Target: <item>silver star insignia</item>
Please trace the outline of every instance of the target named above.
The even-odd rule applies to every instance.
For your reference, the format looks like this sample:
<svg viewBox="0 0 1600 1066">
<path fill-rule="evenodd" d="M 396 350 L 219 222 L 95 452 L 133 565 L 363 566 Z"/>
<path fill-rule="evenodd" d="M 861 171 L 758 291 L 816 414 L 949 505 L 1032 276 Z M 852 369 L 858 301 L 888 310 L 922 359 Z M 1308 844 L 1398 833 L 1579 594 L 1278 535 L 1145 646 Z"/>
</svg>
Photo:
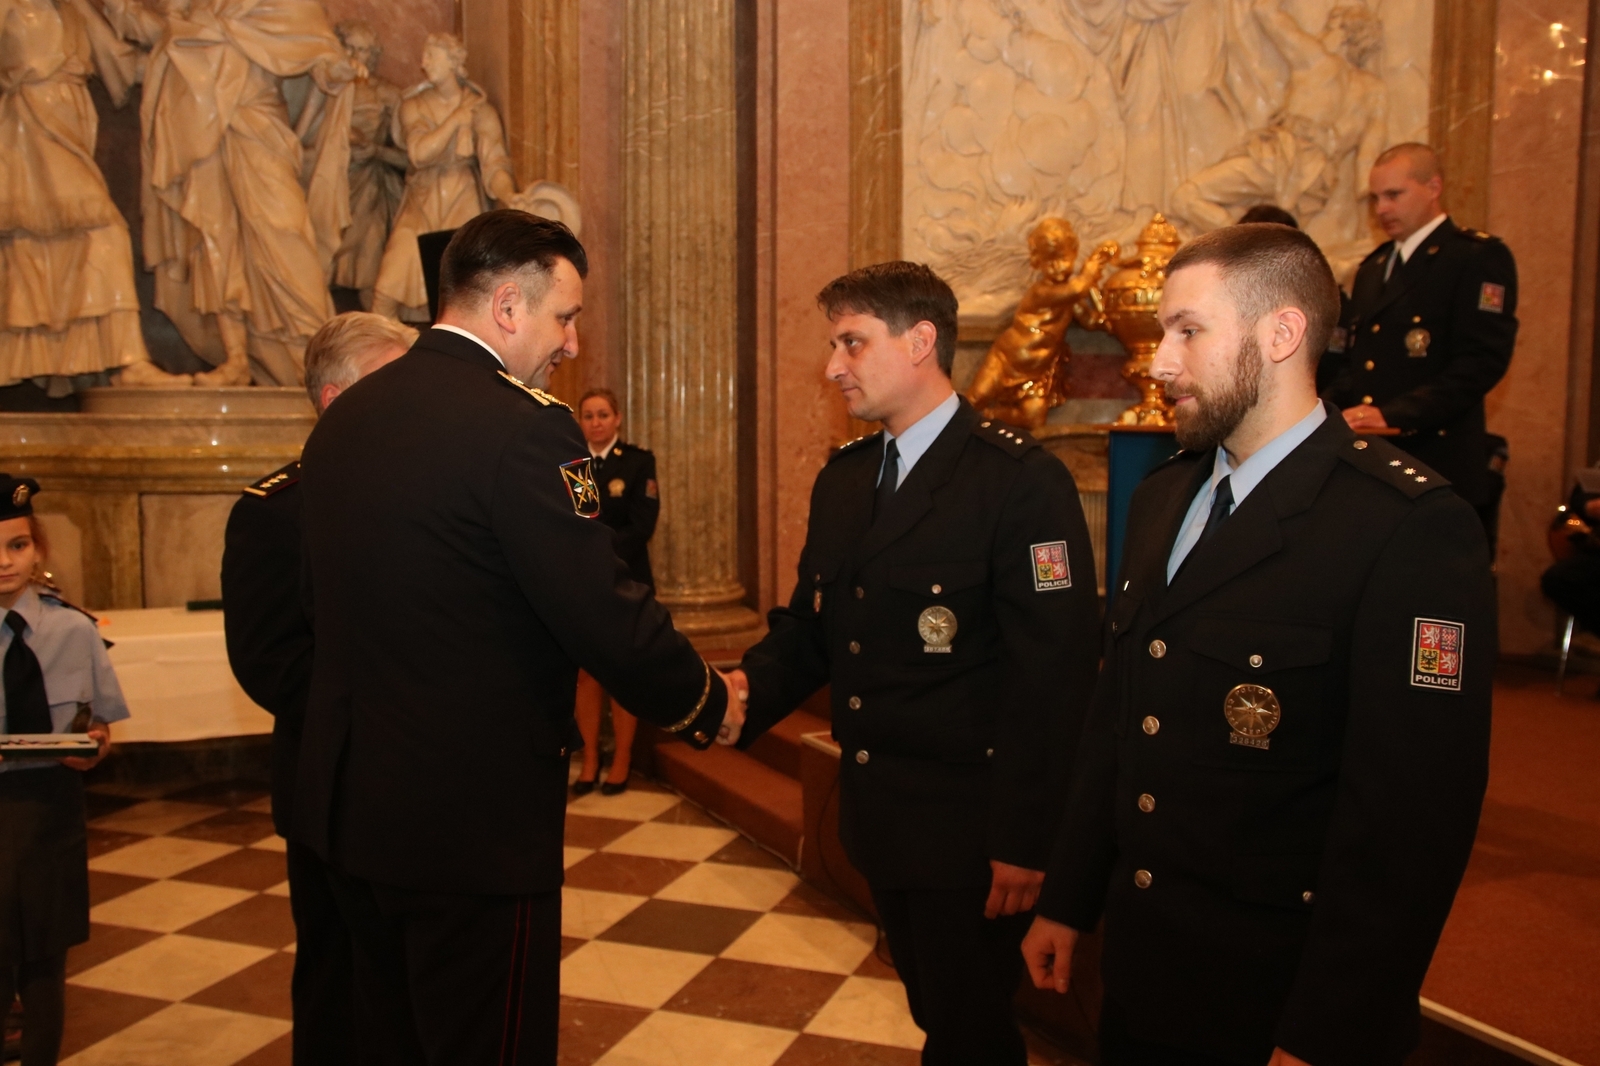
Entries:
<svg viewBox="0 0 1600 1066">
<path fill-rule="evenodd" d="M 1397 467 L 1401 466 L 1401 460 L 1391 460 L 1388 465 L 1392 467 Z"/>
<path fill-rule="evenodd" d="M 1405 475 L 1414 475 L 1416 472 L 1415 468 L 1409 468 L 1409 467 L 1404 470 Z"/>
<path fill-rule="evenodd" d="M 1422 483 L 1428 480 L 1425 476 L 1417 476 L 1414 480 L 1418 483 Z"/>
</svg>

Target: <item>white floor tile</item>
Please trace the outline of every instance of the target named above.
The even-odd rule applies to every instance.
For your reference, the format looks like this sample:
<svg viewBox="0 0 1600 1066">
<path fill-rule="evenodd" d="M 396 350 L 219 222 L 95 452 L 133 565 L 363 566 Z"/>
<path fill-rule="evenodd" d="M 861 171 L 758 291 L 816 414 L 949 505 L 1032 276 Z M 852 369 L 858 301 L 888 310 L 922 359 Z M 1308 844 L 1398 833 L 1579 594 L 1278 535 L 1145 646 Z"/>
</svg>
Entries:
<svg viewBox="0 0 1600 1066">
<path fill-rule="evenodd" d="M 650 1009 L 658 1008 L 710 963 L 712 957 L 627 944 L 592 940 L 561 961 L 561 991 L 565 995 Z"/>
<path fill-rule="evenodd" d="M 180 935 L 173 935 L 154 940 L 68 979 L 71 984 L 140 996 L 175 1001 L 184 999 L 272 955 L 272 950 L 253 946 Z"/>
<path fill-rule="evenodd" d="M 606 797 L 596 791 L 574 801 L 568 805 L 567 810 L 572 813 L 600 817 L 646 822 L 666 812 L 680 802 L 679 796 L 668 793 L 631 790 L 618 796 Z"/>
<path fill-rule="evenodd" d="M 796 1033 L 780 1029 L 694 1015 L 659 1012 L 650 1016 L 624 1037 L 597 1062 L 596 1066 L 758 1066 L 771 1066 L 797 1037 Z"/>
<path fill-rule="evenodd" d="M 226 909 L 255 894 L 249 891 L 221 886 L 175 881 L 157 881 L 95 906 L 90 911 L 91 921 L 161 932 L 171 933 Z"/>
<path fill-rule="evenodd" d="M 903 986 L 896 980 L 851 976 L 806 1027 L 805 1032 L 821 1036 L 914 1049 L 922 1048 L 925 1036 L 911 1018 Z"/>
<path fill-rule="evenodd" d="M 798 882 L 798 878 L 787 870 L 748 867 L 719 863 L 700 863 L 656 894 L 659 899 L 766 912 L 784 899 Z"/>
<path fill-rule="evenodd" d="M 145 839 L 91 859 L 88 864 L 90 870 L 160 879 L 171 877 L 238 850 L 236 846 L 206 841 L 162 836 Z"/>
<path fill-rule="evenodd" d="M 223 812 L 225 807 L 161 800 L 152 800 L 133 805 L 120 811 L 96 819 L 90 824 L 97 828 L 156 835 L 172 832 Z"/>
<path fill-rule="evenodd" d="M 647 901 L 646 897 L 567 887 L 562 888 L 562 935 L 585 939 L 594 939 Z"/>
<path fill-rule="evenodd" d="M 847 923 L 824 918 L 769 913 L 763 916 L 722 953 L 725 958 L 841 974 L 852 974 L 876 944 L 876 929 L 863 923 Z"/>
</svg>

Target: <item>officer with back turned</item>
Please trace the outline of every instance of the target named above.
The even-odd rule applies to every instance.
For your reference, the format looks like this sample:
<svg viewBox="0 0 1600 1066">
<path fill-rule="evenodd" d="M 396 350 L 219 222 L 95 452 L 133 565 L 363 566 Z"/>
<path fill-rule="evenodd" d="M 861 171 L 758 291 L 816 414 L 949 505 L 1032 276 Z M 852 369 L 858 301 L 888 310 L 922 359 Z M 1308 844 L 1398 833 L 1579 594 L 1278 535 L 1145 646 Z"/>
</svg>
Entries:
<svg viewBox="0 0 1600 1066">
<path fill-rule="evenodd" d="M 334 1066 L 351 1061 L 355 1046 L 352 1025 L 353 970 L 348 933 L 330 894 L 321 860 L 294 836 L 292 812 L 298 757 L 312 668 L 313 634 L 300 597 L 302 552 L 300 466 L 297 460 L 248 486 L 232 509 L 227 524 L 221 574 L 227 654 L 234 675 L 250 698 L 274 716 L 271 783 L 273 825 L 287 841 L 287 872 L 297 945 L 291 991 L 294 1060 L 297 1066 Z M 417 338 L 416 330 L 380 315 L 350 311 L 329 321 L 310 339 L 305 358 L 306 388 L 318 416 L 358 379 L 399 357 Z"/>
<path fill-rule="evenodd" d="M 1342 367 L 1324 391 L 1354 429 L 1398 428 L 1397 446 L 1443 475 L 1478 512 L 1493 543 L 1500 478 L 1492 467 L 1484 399 L 1508 369 L 1518 328 L 1516 266 L 1510 250 L 1497 237 L 1456 226 L 1442 208 L 1443 177 L 1436 154 L 1427 145 L 1409 143 L 1393 146 L 1379 156 L 1368 178 L 1377 220 L 1390 238 L 1361 263 L 1334 347 L 1342 347 Z"/>
<path fill-rule="evenodd" d="M 928 1034 L 921 1061 L 930 1066 L 1023 1065 L 1026 1052 L 1010 1006 L 1022 970 L 1017 948 L 1037 896 L 1065 786 L 1065 771 L 1085 713 L 1096 667 L 1097 581 L 1088 532 L 1074 481 L 1064 465 L 1024 431 L 981 417 L 951 386 L 958 304 L 949 286 L 924 265 L 899 262 L 868 267 L 835 280 L 818 297 L 833 329 L 827 376 L 838 384 L 853 417 L 884 422 L 884 430 L 842 447 L 816 478 L 796 586 L 789 605 L 771 611 L 769 636 L 746 653 L 733 687 L 748 685 L 749 718 L 740 743 L 747 745 L 825 684 L 831 684 L 833 734 L 843 750 L 840 772 L 840 830 L 849 859 L 866 877 L 916 1024 Z"/>
<path fill-rule="evenodd" d="M 1104 666 L 1074 769 L 1071 797 L 1025 952 L 1036 985 L 1066 991 L 1075 936 L 1104 920 L 1101 1066 L 1399 1066 L 1418 1040 L 1418 992 L 1470 854 L 1487 777 L 1491 688 L 1496 652 L 1495 605 L 1486 543 L 1474 513 L 1438 474 L 1381 438 L 1358 437 L 1314 392 L 1315 366 L 1339 310 L 1337 284 L 1312 239 L 1280 225 L 1236 225 L 1196 238 L 1171 259 L 1159 312 L 1165 335 L 1151 368 L 1176 402 L 1178 456 L 1154 470 L 1134 493 L 1109 621 Z"/>
</svg>

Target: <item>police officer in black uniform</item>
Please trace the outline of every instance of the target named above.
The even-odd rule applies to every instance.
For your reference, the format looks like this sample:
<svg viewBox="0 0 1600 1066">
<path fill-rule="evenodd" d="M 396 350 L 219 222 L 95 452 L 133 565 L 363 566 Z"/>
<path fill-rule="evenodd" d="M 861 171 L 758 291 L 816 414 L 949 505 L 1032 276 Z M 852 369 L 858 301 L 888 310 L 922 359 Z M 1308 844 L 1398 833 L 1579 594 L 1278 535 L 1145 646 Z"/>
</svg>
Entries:
<svg viewBox="0 0 1600 1066">
<path fill-rule="evenodd" d="M 833 281 L 818 297 L 833 326 L 828 377 L 838 383 L 853 417 L 884 422 L 885 430 L 842 447 L 816 479 L 794 596 L 769 614 L 770 635 L 746 653 L 733 687 L 748 692 L 749 718 L 738 743 L 747 745 L 825 684 L 831 684 L 833 735 L 842 747 L 839 820 L 846 853 L 867 879 L 915 1020 L 927 1034 L 924 1064 L 1023 1064 L 1026 1052 L 1010 1006 L 1022 970 L 1017 948 L 1036 898 L 1096 667 L 1097 585 L 1089 537 L 1073 478 L 1028 433 L 982 417 L 952 389 L 949 374 L 956 343 L 957 303 L 948 285 L 922 264 L 894 262 L 865 268 Z"/>
<path fill-rule="evenodd" d="M 297 1066 L 344 1066 L 353 1060 L 351 954 L 348 934 L 331 895 L 321 859 L 294 837 L 292 807 L 298 754 L 311 676 L 313 634 L 301 600 L 300 463 L 295 461 L 249 486 L 230 512 L 221 572 L 226 642 L 232 672 L 251 699 L 274 715 L 272 758 L 272 813 L 276 831 L 287 839 L 287 867 L 297 944 L 291 992 L 294 1021 L 293 1056 Z M 318 415 L 357 379 L 400 356 L 417 339 L 416 331 L 382 316 L 355 311 L 334 317 L 315 334 L 306 348 L 306 387 Z"/>
<path fill-rule="evenodd" d="M 1517 275 L 1512 253 L 1497 237 L 1456 226 L 1440 206 L 1444 183 L 1435 153 L 1425 145 L 1408 143 L 1392 147 L 1378 157 L 1369 178 L 1377 219 L 1390 238 L 1361 263 L 1335 345 L 1342 366 L 1324 392 L 1356 430 L 1391 427 L 1402 431 L 1394 443 L 1450 481 L 1455 490 L 1477 509 L 1494 545 L 1494 519 L 1503 482 L 1491 465 L 1491 442 L 1486 428 L 1484 398 L 1507 371 L 1516 339 Z"/>
<path fill-rule="evenodd" d="M 1495 605 L 1487 546 L 1476 516 L 1437 473 L 1381 438 L 1358 437 L 1314 392 L 1315 362 L 1338 315 L 1337 284 L 1315 243 L 1295 230 L 1263 225 L 1226 227 L 1194 240 L 1171 259 L 1160 310 L 1165 336 L 1151 369 L 1177 400 L 1179 454 L 1145 479 L 1131 501 L 1125 554 L 1108 617 L 1105 663 L 1080 748 L 1068 809 L 1025 951 L 1036 985 L 1066 991 L 1075 934 L 1104 921 L 1101 1062 L 1105 1066 L 1399 1066 L 1417 1042 L 1419 989 L 1470 854 L 1487 776 L 1492 671 L 1496 657 Z"/>
<path fill-rule="evenodd" d="M 621 406 L 614 392 L 606 387 L 587 390 L 578 403 L 578 420 L 592 458 L 594 479 L 600 490 L 600 520 L 613 529 L 617 554 L 626 563 L 634 580 L 654 588 L 648 546 L 661 511 L 654 455 L 647 449 L 620 441 Z M 599 745 L 603 690 L 587 673 L 580 671 L 575 716 L 584 742 L 583 765 L 572 789 L 581 796 L 595 789 L 599 767 Z M 617 795 L 627 790 L 637 720 L 616 701 L 612 701 L 614 755 L 606 782 L 599 787 L 603 795 Z"/>
<path fill-rule="evenodd" d="M 358 1000 L 372 1018 L 372 1047 L 384 1062 L 463 1066 L 553 1063 L 557 1048 L 562 842 L 576 670 L 580 664 L 636 713 L 698 746 L 708 746 L 724 721 L 726 686 L 616 558 L 612 531 L 597 520 L 600 502 L 589 456 L 570 410 L 540 388 L 554 365 L 574 355 L 586 256 L 566 226 L 518 211 L 500 209 L 480 215 L 457 230 L 441 261 L 441 318 L 404 357 L 368 377 L 326 413 L 306 442 L 302 470 L 307 596 L 316 646 L 294 810 L 296 832 L 328 862 L 336 897 L 356 941 Z"/>
</svg>

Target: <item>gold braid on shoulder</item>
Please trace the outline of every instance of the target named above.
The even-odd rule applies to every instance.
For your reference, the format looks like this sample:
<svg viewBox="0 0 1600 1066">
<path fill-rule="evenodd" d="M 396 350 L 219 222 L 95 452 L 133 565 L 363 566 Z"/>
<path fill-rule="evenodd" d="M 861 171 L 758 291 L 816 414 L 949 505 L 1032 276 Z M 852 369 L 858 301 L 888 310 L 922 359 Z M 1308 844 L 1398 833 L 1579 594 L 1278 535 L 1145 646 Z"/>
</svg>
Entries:
<svg viewBox="0 0 1600 1066">
<path fill-rule="evenodd" d="M 667 732 L 675 734 L 687 729 L 698 717 L 703 711 L 708 700 L 711 686 L 711 670 L 708 664 L 702 658 L 702 662 L 705 672 L 705 681 L 703 691 L 698 701 L 690 713 L 679 721 L 671 725 L 664 727 Z"/>
</svg>

